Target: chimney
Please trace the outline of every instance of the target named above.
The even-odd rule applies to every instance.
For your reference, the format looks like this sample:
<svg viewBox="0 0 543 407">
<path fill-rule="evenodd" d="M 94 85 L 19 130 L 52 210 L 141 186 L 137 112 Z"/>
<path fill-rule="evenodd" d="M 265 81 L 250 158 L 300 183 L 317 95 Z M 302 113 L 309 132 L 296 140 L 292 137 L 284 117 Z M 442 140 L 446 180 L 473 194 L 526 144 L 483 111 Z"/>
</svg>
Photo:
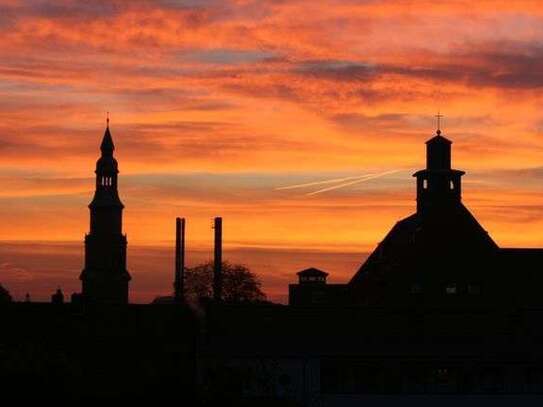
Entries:
<svg viewBox="0 0 543 407">
<path fill-rule="evenodd" d="M 184 279 L 185 257 L 185 219 L 177 217 L 176 220 L 176 235 L 175 258 L 175 268 L 174 291 L 174 299 L 176 303 L 182 303 L 184 300 Z"/>
<path fill-rule="evenodd" d="M 213 286 L 213 297 L 215 301 L 220 301 L 222 297 L 222 218 L 217 216 L 214 220 L 214 263 Z"/>
</svg>

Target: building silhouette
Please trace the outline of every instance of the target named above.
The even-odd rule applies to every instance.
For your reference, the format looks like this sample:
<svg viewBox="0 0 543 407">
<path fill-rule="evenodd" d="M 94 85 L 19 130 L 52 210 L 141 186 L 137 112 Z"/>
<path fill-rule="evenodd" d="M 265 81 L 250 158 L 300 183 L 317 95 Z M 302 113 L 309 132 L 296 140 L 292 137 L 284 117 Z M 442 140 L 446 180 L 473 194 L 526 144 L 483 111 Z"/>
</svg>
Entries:
<svg viewBox="0 0 543 407">
<path fill-rule="evenodd" d="M 319 284 L 292 284 L 290 290 L 290 304 L 334 304 L 402 306 L 420 305 L 437 306 L 443 305 L 462 306 L 469 304 L 483 304 L 489 306 L 501 306 L 508 304 L 543 306 L 543 299 L 536 288 L 543 283 L 543 279 L 538 271 L 543 263 L 543 249 L 533 248 L 500 248 L 463 203 L 461 183 L 464 172 L 451 167 L 451 142 L 438 131 L 435 136 L 426 142 L 426 168 L 413 174 L 416 179 L 416 212 L 397 222 L 366 260 L 348 283 L 343 286 L 344 294 L 338 295 L 342 288 L 337 285 Z"/>
<path fill-rule="evenodd" d="M 224 383 L 254 397 L 280 394 L 309 406 L 352 406 L 374 401 L 371 397 L 379 395 L 395 396 L 397 401 L 408 394 L 414 402 L 430 400 L 412 398 L 416 395 L 433 395 L 435 402 L 465 395 L 481 397 L 477 399 L 462 398 L 462 402 L 473 405 L 492 400 L 491 395 L 517 395 L 521 401 L 529 401 L 533 395 L 543 395 L 543 327 L 540 322 L 543 317 L 542 275 L 543 249 L 521 249 L 499 248 L 462 202 L 461 181 L 464 172 L 451 168 L 451 142 L 439 132 L 426 143 L 427 155 L 426 168 L 413 174 L 417 181 L 417 204 L 415 213 L 397 222 L 348 282 L 344 284 L 327 284 L 327 272 L 314 268 L 305 269 L 298 273 L 298 283 L 289 285 L 289 306 L 240 307 L 231 304 L 211 305 L 205 319 L 208 343 L 199 351 L 200 383 L 212 382 L 209 388 L 220 389 Z"/>
<path fill-rule="evenodd" d="M 93 199 L 89 205 L 90 213 L 90 231 L 85 237 L 85 261 L 84 268 L 80 276 L 82 283 L 82 297 L 85 302 L 112 303 L 127 304 L 128 300 L 129 282 L 131 278 L 126 267 L 127 238 L 122 232 L 122 214 L 124 206 L 119 197 L 118 190 L 118 164 L 113 155 L 115 149 L 108 122 L 100 147 L 101 155 L 96 164 L 96 187 Z"/>
<path fill-rule="evenodd" d="M 345 284 L 331 284 L 327 283 L 328 273 L 316 268 L 311 267 L 296 273 L 298 277 L 298 284 L 289 284 L 289 305 L 293 306 L 302 305 L 320 305 L 322 306 L 340 304 L 344 302 L 348 293 L 348 286 Z"/>
<path fill-rule="evenodd" d="M 417 204 L 413 214 L 397 222 L 346 284 L 328 284 L 328 273 L 313 267 L 297 272 L 298 282 L 289 286 L 289 305 L 229 301 L 220 296 L 223 275 L 218 263 L 222 258 L 222 228 L 215 228 L 215 271 L 214 298 L 192 304 L 182 300 L 182 281 L 184 273 L 184 234 L 178 219 L 176 231 L 176 295 L 162 298 L 154 304 L 128 304 L 128 285 L 130 277 L 126 269 L 126 236 L 122 234 L 122 205 L 117 192 L 117 163 L 113 156 L 114 147 L 108 125 L 101 146 L 102 155 L 96 165 L 96 192 L 90 207 L 90 231 L 85 240 L 85 267 L 81 275 L 84 290 L 67 303 L 59 289 L 50 303 L 8 301 L 0 304 L 0 316 L 4 329 L 0 341 L 0 379 L 9 395 L 28 394 L 60 400 L 109 400 L 115 397 L 124 401 L 158 400 L 184 402 L 188 405 L 264 405 L 351 406 L 383 401 L 383 394 L 393 401 L 432 402 L 449 401 L 453 396 L 472 406 L 496 400 L 493 395 L 508 395 L 508 401 L 528 401 L 543 397 L 543 296 L 539 293 L 543 282 L 543 249 L 500 249 L 462 202 L 461 183 L 464 172 L 451 168 L 451 142 L 439 132 L 426 143 L 427 157 L 426 168 L 415 173 Z M 417 395 L 434 397 L 417 399 Z"/>
</svg>

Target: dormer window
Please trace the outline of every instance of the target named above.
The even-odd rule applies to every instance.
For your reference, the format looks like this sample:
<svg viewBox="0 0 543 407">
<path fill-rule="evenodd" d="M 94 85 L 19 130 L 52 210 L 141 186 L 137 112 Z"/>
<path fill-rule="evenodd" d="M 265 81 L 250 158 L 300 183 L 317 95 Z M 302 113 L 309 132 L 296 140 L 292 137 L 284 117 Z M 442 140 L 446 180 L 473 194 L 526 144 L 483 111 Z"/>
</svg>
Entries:
<svg viewBox="0 0 543 407">
<path fill-rule="evenodd" d="M 450 190 L 454 190 L 455 188 L 454 182 L 452 180 L 449 182 Z"/>
<path fill-rule="evenodd" d="M 423 189 L 426 190 L 428 189 L 428 181 L 429 180 L 425 179 L 423 181 Z"/>
</svg>

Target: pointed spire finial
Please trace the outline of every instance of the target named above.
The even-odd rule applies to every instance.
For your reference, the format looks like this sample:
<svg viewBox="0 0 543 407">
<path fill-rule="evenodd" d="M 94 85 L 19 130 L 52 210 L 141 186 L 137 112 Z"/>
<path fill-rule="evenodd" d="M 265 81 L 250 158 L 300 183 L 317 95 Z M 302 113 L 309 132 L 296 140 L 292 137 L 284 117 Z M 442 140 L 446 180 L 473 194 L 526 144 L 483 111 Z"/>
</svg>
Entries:
<svg viewBox="0 0 543 407">
<path fill-rule="evenodd" d="M 109 155 L 113 154 L 114 148 L 115 148 L 113 142 L 110 131 L 109 126 L 109 112 L 107 112 L 106 125 L 107 125 L 105 131 L 100 148 L 103 154 Z"/>
<path fill-rule="evenodd" d="M 435 116 L 437 119 L 437 129 L 436 134 L 439 135 L 441 134 L 441 120 L 444 116 L 440 113 L 440 110 L 438 110 L 438 114 Z"/>
</svg>

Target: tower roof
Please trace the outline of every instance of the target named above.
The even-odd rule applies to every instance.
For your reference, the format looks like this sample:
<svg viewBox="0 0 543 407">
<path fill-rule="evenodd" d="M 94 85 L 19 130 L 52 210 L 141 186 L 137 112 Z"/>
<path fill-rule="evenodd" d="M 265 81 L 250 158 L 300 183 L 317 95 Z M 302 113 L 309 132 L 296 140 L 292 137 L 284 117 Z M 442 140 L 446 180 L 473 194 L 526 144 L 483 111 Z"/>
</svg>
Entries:
<svg viewBox="0 0 543 407">
<path fill-rule="evenodd" d="M 109 126 L 107 126 L 104 134 L 102 142 L 100 148 L 103 154 L 112 154 L 115 148 L 109 128 Z"/>
<path fill-rule="evenodd" d="M 430 139 L 426 141 L 426 144 L 449 144 L 449 146 L 453 142 L 443 136 L 442 137 L 441 132 L 439 129 L 436 133 L 436 135 Z"/>
<path fill-rule="evenodd" d="M 298 276 L 307 277 L 325 277 L 329 274 L 325 272 L 316 268 L 309 268 L 296 273 Z"/>
</svg>

